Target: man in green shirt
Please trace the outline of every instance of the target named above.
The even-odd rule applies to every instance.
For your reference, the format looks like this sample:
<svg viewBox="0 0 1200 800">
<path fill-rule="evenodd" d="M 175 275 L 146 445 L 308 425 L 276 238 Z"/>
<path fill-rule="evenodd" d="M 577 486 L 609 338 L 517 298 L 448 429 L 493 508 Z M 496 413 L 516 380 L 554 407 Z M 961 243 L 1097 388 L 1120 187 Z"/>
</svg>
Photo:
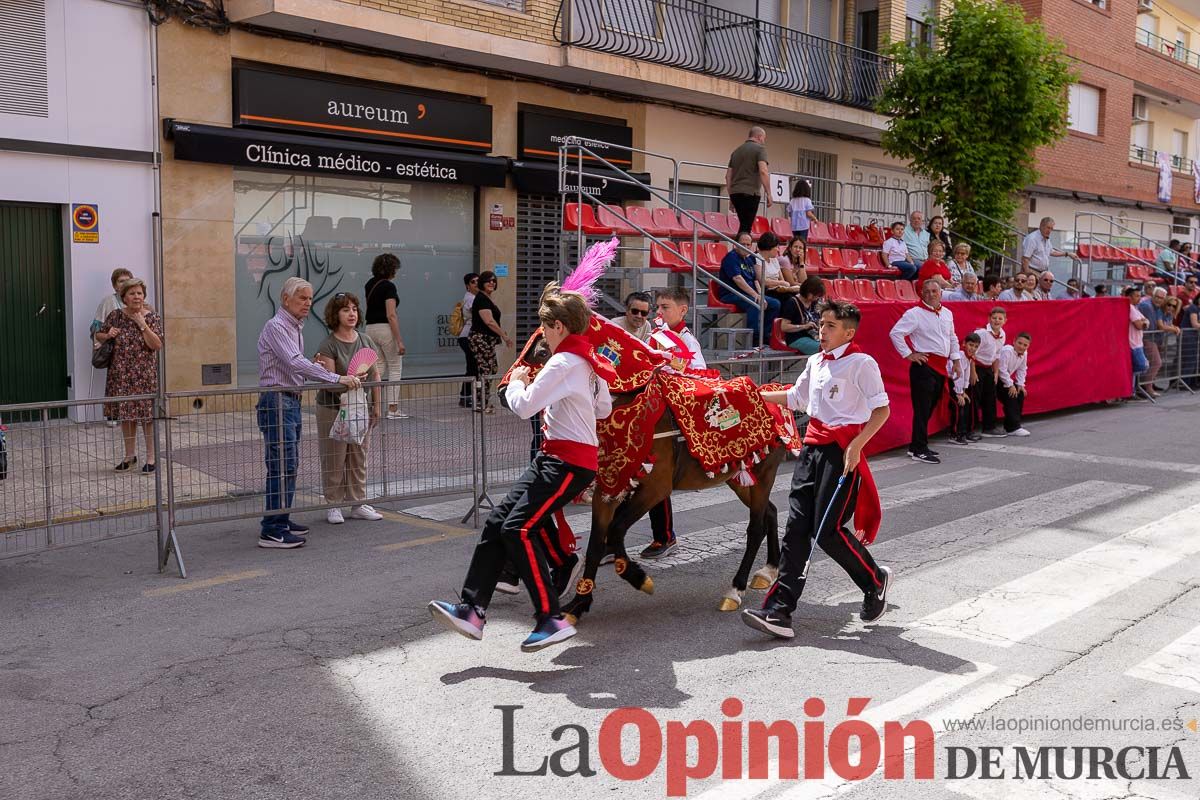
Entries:
<svg viewBox="0 0 1200 800">
<path fill-rule="evenodd" d="M 769 165 L 765 145 L 766 133 L 763 128 L 755 126 L 750 129 L 747 140 L 731 153 L 726 174 L 726 192 L 739 219 L 739 233 L 750 233 L 762 195 L 770 197 Z M 767 207 L 769 211 L 770 202 L 768 198 Z"/>
</svg>

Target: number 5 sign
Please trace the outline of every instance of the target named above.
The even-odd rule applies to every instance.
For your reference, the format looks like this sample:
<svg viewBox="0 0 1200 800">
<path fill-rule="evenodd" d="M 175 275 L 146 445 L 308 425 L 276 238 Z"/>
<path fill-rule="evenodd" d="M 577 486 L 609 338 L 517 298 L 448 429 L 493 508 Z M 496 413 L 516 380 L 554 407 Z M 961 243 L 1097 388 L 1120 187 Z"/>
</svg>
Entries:
<svg viewBox="0 0 1200 800">
<path fill-rule="evenodd" d="M 790 180 L 788 175 L 782 174 L 771 173 L 770 176 L 771 195 L 770 200 L 774 202 L 787 203 L 790 196 Z"/>
</svg>

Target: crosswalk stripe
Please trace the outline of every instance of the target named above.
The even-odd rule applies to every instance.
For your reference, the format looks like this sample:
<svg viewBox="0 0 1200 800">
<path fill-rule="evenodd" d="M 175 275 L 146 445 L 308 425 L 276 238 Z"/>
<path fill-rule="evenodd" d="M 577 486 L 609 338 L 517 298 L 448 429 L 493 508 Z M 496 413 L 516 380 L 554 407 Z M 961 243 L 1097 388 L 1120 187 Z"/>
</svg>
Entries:
<svg viewBox="0 0 1200 800">
<path fill-rule="evenodd" d="M 997 667 L 989 664 L 973 662 L 958 671 L 937 676 L 908 692 L 875 707 L 868 707 L 859 718 L 881 731 L 885 722 L 909 718 L 925 707 L 956 693 L 994 673 Z M 694 800 L 748 800 L 766 792 L 779 784 L 780 780 L 776 777 L 762 780 L 736 780 L 724 782 L 707 790 Z M 836 776 L 833 780 L 807 781 L 783 794 L 777 800 L 809 797 L 807 790 L 817 791 L 819 796 L 834 790 L 844 782 Z M 768 766 L 768 774 L 778 776 L 778 762 L 773 758 Z"/>
<path fill-rule="evenodd" d="M 1197 504 L 1058 561 L 1036 571 L 922 618 L 912 624 L 912 628 L 1008 647 L 1064 621 L 1075 614 L 1200 551 L 1200 537 L 1195 536 L 1195 520 L 1200 508 Z"/>
<path fill-rule="evenodd" d="M 1070 781 L 1058 779 L 1042 780 L 989 780 L 965 779 L 953 781 L 946 781 L 941 784 L 951 792 L 978 800 L 1044 800 L 1048 798 L 1072 798 L 1076 800 L 1109 800 L 1117 797 L 1129 800 L 1193 800 L 1192 796 L 1181 793 L 1144 780 L 1131 781 L 1120 779 L 1076 780 Z M 1012 752 L 1012 746 L 1005 749 Z"/>
<path fill-rule="evenodd" d="M 1134 458 L 1071 452 L 1066 450 L 1054 450 L 1042 448 L 1008 445 L 991 442 L 977 442 L 972 444 L 970 449 L 1044 458 L 1065 460 L 1074 462 L 1129 467 L 1140 472 L 1147 469 L 1161 470 L 1173 473 L 1200 475 L 1200 465 L 1172 462 L 1158 462 Z"/>
<path fill-rule="evenodd" d="M 1196 627 L 1126 672 L 1128 676 L 1160 684 L 1190 691 L 1200 693 L 1200 627 Z"/>
</svg>

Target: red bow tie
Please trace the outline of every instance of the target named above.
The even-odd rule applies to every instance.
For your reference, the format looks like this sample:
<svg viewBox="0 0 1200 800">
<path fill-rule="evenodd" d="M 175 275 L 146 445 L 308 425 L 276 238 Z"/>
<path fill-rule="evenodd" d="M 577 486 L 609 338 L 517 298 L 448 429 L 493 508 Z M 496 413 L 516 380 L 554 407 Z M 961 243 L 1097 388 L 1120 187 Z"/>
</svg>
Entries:
<svg viewBox="0 0 1200 800">
<path fill-rule="evenodd" d="M 1001 334 L 994 333 L 989 331 L 990 332 L 993 339 L 998 340 L 1001 338 Z"/>
<path fill-rule="evenodd" d="M 853 353 L 862 352 L 855 344 L 851 343 L 840 356 L 844 358 L 844 357 Z M 838 359 L 839 357 L 828 351 L 821 351 L 822 361 L 833 361 Z"/>
</svg>

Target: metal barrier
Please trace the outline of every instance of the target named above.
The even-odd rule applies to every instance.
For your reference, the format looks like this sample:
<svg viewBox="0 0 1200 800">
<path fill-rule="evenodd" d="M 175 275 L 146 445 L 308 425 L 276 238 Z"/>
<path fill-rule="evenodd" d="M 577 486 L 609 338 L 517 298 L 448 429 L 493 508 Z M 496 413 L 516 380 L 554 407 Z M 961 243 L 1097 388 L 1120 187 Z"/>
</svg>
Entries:
<svg viewBox="0 0 1200 800">
<path fill-rule="evenodd" d="M 1148 369 L 1135 375 L 1138 395 L 1153 402 L 1163 391 L 1155 388 L 1156 384 L 1166 384 L 1166 390 L 1179 389 L 1193 394 L 1200 385 L 1200 329 L 1186 328 L 1177 333 L 1163 330 L 1146 331 L 1143 335 L 1143 348 L 1148 364 Z"/>
</svg>

